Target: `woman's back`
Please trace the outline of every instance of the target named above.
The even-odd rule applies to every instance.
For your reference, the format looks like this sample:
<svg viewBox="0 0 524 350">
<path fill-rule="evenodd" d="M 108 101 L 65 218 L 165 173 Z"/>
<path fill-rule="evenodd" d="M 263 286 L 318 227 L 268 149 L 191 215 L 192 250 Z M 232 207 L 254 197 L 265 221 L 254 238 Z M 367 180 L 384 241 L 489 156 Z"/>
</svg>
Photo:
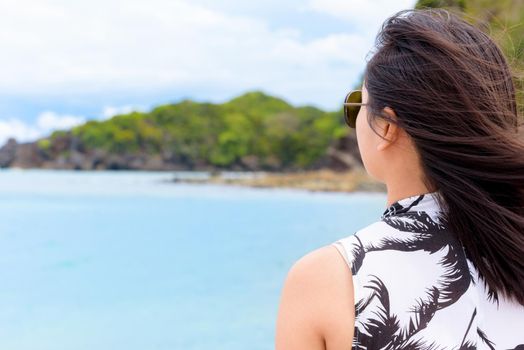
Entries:
<svg viewBox="0 0 524 350">
<path fill-rule="evenodd" d="M 332 246 L 327 253 L 314 251 L 295 264 L 286 280 L 279 315 L 278 344 L 283 349 L 339 350 L 350 338 L 355 349 L 524 349 L 524 137 L 524 121 L 518 107 L 512 69 L 500 48 L 486 33 L 446 10 L 426 9 L 401 11 L 387 19 L 378 33 L 372 55 L 365 68 L 361 90 L 348 92 L 344 101 L 344 119 L 356 136 L 360 155 L 367 173 L 387 187 L 387 207 L 380 220 L 333 244 L 347 259 L 352 275 Z M 343 341 L 337 340 L 348 327 L 351 333 L 345 334 Z M 333 262 L 330 254 L 334 254 L 339 263 Z"/>
<path fill-rule="evenodd" d="M 524 349 L 524 306 L 506 299 L 502 296 L 488 292 L 475 267 L 466 256 L 463 246 L 447 228 L 436 198 L 441 194 L 437 191 L 401 199 L 387 207 L 380 220 L 358 231 L 354 234 L 333 243 L 348 263 L 353 275 L 355 306 L 355 327 L 353 348 L 362 349 Z"/>
</svg>

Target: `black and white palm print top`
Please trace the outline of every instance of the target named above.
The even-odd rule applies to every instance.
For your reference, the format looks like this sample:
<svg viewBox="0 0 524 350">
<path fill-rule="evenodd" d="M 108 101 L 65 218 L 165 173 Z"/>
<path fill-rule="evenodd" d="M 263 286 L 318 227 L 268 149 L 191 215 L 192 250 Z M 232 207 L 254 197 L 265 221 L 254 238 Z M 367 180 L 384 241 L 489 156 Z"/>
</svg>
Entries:
<svg viewBox="0 0 524 350">
<path fill-rule="evenodd" d="M 467 257 L 461 244 L 447 229 L 436 199 L 440 192 L 436 191 L 404 198 L 390 205 L 382 214 L 381 219 L 333 243 L 348 263 L 353 276 L 355 303 L 355 325 L 352 349 L 384 349 L 456 350 L 469 349 L 513 349 L 524 350 L 524 307 L 499 295 L 489 293 L 483 280 L 479 280 L 478 271 Z"/>
</svg>

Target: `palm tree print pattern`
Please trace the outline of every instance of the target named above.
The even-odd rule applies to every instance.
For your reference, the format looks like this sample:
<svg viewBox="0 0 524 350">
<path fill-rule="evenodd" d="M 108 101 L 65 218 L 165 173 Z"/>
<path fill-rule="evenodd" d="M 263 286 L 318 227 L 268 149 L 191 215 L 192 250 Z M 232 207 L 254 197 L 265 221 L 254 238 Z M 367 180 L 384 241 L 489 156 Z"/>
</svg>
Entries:
<svg viewBox="0 0 524 350">
<path fill-rule="evenodd" d="M 501 297 L 494 298 L 485 286 L 473 264 L 468 260 L 463 247 L 446 226 L 445 217 L 436 199 L 440 195 L 438 191 L 404 198 L 390 205 L 383 213 L 379 220 L 349 236 L 333 243 L 345 258 L 353 274 L 355 302 L 355 330 L 352 350 L 396 349 L 427 350 L 506 349 L 524 350 L 524 307 Z"/>
</svg>

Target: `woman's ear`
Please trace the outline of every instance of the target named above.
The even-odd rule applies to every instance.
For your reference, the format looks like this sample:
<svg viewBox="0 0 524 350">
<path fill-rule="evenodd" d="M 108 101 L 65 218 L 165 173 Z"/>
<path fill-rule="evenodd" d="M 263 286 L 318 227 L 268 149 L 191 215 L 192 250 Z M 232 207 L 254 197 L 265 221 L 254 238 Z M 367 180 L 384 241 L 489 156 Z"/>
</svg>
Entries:
<svg viewBox="0 0 524 350">
<path fill-rule="evenodd" d="M 381 151 L 385 149 L 395 142 L 398 136 L 399 129 L 396 123 L 390 122 L 384 119 L 378 119 L 383 122 L 383 126 L 380 129 L 381 136 L 387 140 L 381 139 L 377 145 L 377 150 Z M 385 107 L 382 112 L 390 118 L 396 121 L 397 117 L 393 109 L 389 107 Z"/>
</svg>

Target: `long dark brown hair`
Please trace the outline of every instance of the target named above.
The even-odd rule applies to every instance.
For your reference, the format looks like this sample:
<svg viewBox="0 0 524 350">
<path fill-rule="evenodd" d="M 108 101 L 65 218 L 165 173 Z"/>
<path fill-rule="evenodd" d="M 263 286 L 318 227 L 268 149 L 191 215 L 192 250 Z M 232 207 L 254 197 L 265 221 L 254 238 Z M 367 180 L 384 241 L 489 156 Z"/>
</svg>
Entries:
<svg viewBox="0 0 524 350">
<path fill-rule="evenodd" d="M 442 199 L 438 199 L 448 226 L 463 244 L 466 254 L 476 267 L 489 289 L 491 296 L 497 299 L 501 294 L 524 305 L 524 141 L 521 128 L 523 122 L 517 107 L 514 74 L 500 48 L 486 33 L 465 21 L 455 14 L 443 9 L 402 10 L 385 21 L 376 39 L 375 51 L 367 64 L 364 78 L 368 94 L 368 122 L 373 130 L 374 118 L 383 118 L 402 127 L 412 139 L 419 154 L 427 187 L 439 189 Z M 391 119 L 382 111 L 387 105 L 396 112 L 397 119 Z"/>
</svg>

